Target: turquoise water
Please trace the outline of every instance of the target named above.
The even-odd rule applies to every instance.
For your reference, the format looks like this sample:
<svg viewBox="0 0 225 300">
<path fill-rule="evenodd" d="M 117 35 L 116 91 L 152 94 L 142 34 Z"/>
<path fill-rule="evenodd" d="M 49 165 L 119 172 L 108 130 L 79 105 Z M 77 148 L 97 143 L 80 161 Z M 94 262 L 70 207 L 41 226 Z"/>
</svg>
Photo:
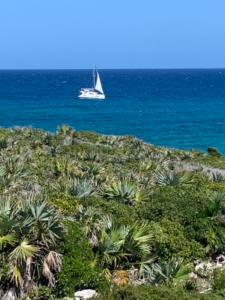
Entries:
<svg viewBox="0 0 225 300">
<path fill-rule="evenodd" d="M 225 155 L 225 69 L 181 69 L 177 70 L 99 70 L 103 86 L 106 96 L 106 100 L 81 100 L 77 98 L 78 90 L 82 87 L 90 87 L 92 83 L 92 70 L 20 70 L 0 71 L 0 126 L 9 127 L 16 125 L 37 127 L 52 131 L 56 131 L 58 125 L 66 123 L 78 130 L 93 130 L 100 133 L 120 135 L 125 134 L 134 135 L 153 144 L 186 149 L 196 148 L 205 151 L 209 145 L 215 147 Z"/>
</svg>

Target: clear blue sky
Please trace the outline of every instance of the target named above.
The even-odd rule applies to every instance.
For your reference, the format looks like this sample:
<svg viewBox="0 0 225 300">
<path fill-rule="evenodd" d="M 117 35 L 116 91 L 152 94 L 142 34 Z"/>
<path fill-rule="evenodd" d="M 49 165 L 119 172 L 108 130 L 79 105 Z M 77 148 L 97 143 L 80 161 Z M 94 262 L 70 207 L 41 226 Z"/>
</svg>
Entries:
<svg viewBox="0 0 225 300">
<path fill-rule="evenodd" d="M 225 0 L 78 0 L 0 0 L 0 69 L 76 69 L 91 68 L 93 57 L 99 69 L 100 68 L 225 68 Z"/>
</svg>

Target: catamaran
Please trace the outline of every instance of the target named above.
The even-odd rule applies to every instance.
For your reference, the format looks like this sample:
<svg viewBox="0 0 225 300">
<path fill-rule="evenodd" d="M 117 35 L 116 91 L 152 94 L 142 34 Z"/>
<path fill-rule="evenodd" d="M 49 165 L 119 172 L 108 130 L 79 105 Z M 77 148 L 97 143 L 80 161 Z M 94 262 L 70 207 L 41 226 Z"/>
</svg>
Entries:
<svg viewBox="0 0 225 300">
<path fill-rule="evenodd" d="M 105 99 L 105 94 L 104 94 L 100 78 L 98 71 L 95 65 L 93 68 L 93 88 L 82 88 L 79 92 L 78 98 L 82 98 L 97 99 Z M 96 81 L 95 79 L 96 76 Z"/>
</svg>

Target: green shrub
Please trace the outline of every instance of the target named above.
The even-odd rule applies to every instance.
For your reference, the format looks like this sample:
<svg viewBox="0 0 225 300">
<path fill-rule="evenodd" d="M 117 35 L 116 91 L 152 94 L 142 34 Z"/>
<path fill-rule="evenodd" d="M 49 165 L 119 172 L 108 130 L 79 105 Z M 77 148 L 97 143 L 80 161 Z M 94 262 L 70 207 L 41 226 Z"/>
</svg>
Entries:
<svg viewBox="0 0 225 300">
<path fill-rule="evenodd" d="M 159 221 L 163 218 L 178 222 L 184 226 L 189 226 L 187 225 L 195 226 L 196 222 L 199 218 L 201 213 L 205 208 L 205 204 L 207 200 L 207 195 L 205 191 L 200 191 L 193 187 L 182 187 L 165 186 L 161 187 L 156 187 L 150 201 L 146 203 L 139 205 L 136 209 L 137 214 L 140 219 L 146 219 L 150 221 Z"/>
<path fill-rule="evenodd" d="M 53 299 L 53 297 L 51 293 L 51 289 L 49 287 L 45 286 L 41 286 L 37 289 L 39 290 L 34 290 L 29 294 L 29 298 L 33 300 L 44 300 Z"/>
<path fill-rule="evenodd" d="M 224 296 L 225 296 L 225 271 L 224 269 L 216 268 L 213 272 L 213 283 L 212 288 L 213 286 L 213 291 L 218 293 Z"/>
<path fill-rule="evenodd" d="M 6 262 L 6 259 L 3 254 L 0 254 L 0 290 L 3 289 L 1 290 L 6 290 L 7 286 L 8 286 L 9 278 L 9 266 Z"/>
<path fill-rule="evenodd" d="M 97 299 L 100 300 L 162 300 L 160 299 L 169 300 L 221 300 L 224 298 L 211 294 L 200 294 L 192 292 L 186 292 L 183 288 L 175 287 L 161 286 L 163 285 L 157 287 L 144 285 L 136 286 L 130 285 L 125 286 L 115 287 L 112 290 L 103 292 Z"/>
<path fill-rule="evenodd" d="M 79 200 L 72 196 L 63 195 L 62 193 L 58 193 L 56 192 L 52 194 L 49 200 L 59 211 L 63 212 L 64 215 L 70 215 L 77 211 L 78 205 L 79 207 L 78 201 Z"/>
<path fill-rule="evenodd" d="M 63 241 L 61 242 L 57 251 L 63 255 L 62 260 L 62 271 L 56 274 L 56 285 L 54 289 L 54 292 L 57 297 L 62 297 L 66 296 L 70 297 L 73 296 L 76 290 L 91 288 L 95 289 L 100 290 L 104 289 L 108 284 L 104 276 L 105 275 L 101 275 L 102 270 L 98 267 L 94 266 L 94 255 L 92 251 L 92 246 L 85 237 L 78 223 L 68 221 L 64 222 L 68 229 L 68 232 Z"/>
<path fill-rule="evenodd" d="M 172 257 L 180 257 L 186 259 L 190 259 L 190 258 L 194 259 L 205 256 L 205 252 L 203 247 L 199 243 L 194 240 L 188 240 L 185 235 L 184 227 L 177 222 L 173 222 L 167 219 L 163 219 L 159 222 L 152 222 L 150 223 L 153 233 L 155 237 L 155 250 L 156 252 L 162 260 L 168 260 Z"/>
<path fill-rule="evenodd" d="M 7 147 L 7 142 L 6 138 L 2 138 L 1 140 L 0 138 L 0 149 L 8 148 Z"/>
<path fill-rule="evenodd" d="M 212 147 L 208 147 L 207 149 L 207 153 L 212 156 L 218 158 L 222 157 L 222 154 L 216 149 Z"/>
<path fill-rule="evenodd" d="M 103 199 L 100 197 L 85 197 L 87 198 L 79 199 L 80 204 L 81 204 L 85 207 L 89 206 L 93 206 L 97 208 L 101 209 L 102 213 L 106 215 L 113 215 L 113 216 L 115 220 L 118 225 L 131 224 L 137 219 L 137 215 L 134 207 L 125 205 L 116 201 L 112 200 L 106 201 L 108 200 Z"/>
</svg>

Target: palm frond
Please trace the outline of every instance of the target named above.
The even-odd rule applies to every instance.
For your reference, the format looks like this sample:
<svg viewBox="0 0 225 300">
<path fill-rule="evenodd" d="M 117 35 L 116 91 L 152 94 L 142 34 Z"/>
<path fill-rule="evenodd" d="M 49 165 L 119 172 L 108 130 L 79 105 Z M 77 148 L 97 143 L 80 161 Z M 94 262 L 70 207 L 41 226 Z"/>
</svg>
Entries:
<svg viewBox="0 0 225 300">
<path fill-rule="evenodd" d="M 177 173 L 173 171 L 169 171 L 165 172 L 157 172 L 156 175 L 156 182 L 157 184 L 162 186 L 165 185 L 175 186 L 179 185 L 190 184 L 192 176 L 191 173 L 187 172 L 179 172 Z"/>
<path fill-rule="evenodd" d="M 5 243 L 6 244 L 10 244 L 12 246 L 15 244 L 16 240 L 16 238 L 14 234 L 8 234 L 4 236 L 1 236 L 0 234 L 0 249 L 1 251 Z"/>
<path fill-rule="evenodd" d="M 50 269 L 54 270 L 59 272 L 61 269 L 62 265 L 62 261 L 61 259 L 62 255 L 56 252 L 52 251 L 51 251 L 45 256 L 44 261 L 46 262 Z"/>
<path fill-rule="evenodd" d="M 15 261 L 21 264 L 23 260 L 24 261 L 29 257 L 34 257 L 37 253 L 39 250 L 39 248 L 35 246 L 29 244 L 29 241 L 26 239 L 25 239 L 10 253 L 9 257 L 10 261 Z"/>
<path fill-rule="evenodd" d="M 149 254 L 151 250 L 151 246 L 153 241 L 153 235 L 150 233 L 150 229 L 148 223 L 143 223 L 135 222 L 129 229 L 129 230 L 126 237 L 125 236 L 124 248 L 126 252 L 131 253 L 140 257 L 141 256 Z"/>
<path fill-rule="evenodd" d="M 115 270 L 113 273 L 111 279 L 112 277 L 112 282 L 116 284 L 117 285 L 127 285 L 129 282 L 129 275 L 128 271 L 124 270 Z"/>
<path fill-rule="evenodd" d="M 13 265 L 15 266 L 12 266 L 11 271 L 11 281 L 14 282 L 17 287 L 20 286 L 22 286 L 24 282 L 21 272 L 18 266 L 17 265 Z"/>
<path fill-rule="evenodd" d="M 89 181 L 85 180 L 80 181 L 79 179 L 75 178 L 73 183 L 68 186 L 68 190 L 70 195 L 73 196 L 80 198 L 93 195 L 95 194 L 95 189 L 91 184 Z"/>
</svg>

